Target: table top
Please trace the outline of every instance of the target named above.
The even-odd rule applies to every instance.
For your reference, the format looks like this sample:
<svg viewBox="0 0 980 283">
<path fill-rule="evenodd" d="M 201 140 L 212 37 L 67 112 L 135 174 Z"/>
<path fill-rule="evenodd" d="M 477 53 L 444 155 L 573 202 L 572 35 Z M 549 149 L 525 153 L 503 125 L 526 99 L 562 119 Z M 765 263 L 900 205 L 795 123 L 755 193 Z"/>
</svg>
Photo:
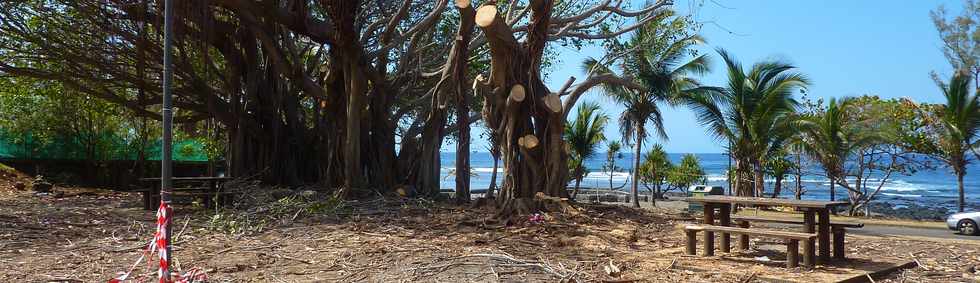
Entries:
<svg viewBox="0 0 980 283">
<path fill-rule="evenodd" d="M 699 197 L 679 197 L 671 198 L 671 200 L 678 200 L 690 202 L 709 203 L 739 204 L 752 205 L 764 205 L 809 208 L 832 208 L 832 207 L 848 205 L 848 202 L 838 201 L 827 201 L 803 200 L 776 198 L 744 197 L 716 195 L 710 195 Z"/>
<path fill-rule="evenodd" d="M 230 177 L 173 177 L 172 180 L 175 181 L 220 181 L 233 179 Z M 140 178 L 139 181 L 161 181 L 161 177 L 153 177 L 151 178 Z"/>
</svg>

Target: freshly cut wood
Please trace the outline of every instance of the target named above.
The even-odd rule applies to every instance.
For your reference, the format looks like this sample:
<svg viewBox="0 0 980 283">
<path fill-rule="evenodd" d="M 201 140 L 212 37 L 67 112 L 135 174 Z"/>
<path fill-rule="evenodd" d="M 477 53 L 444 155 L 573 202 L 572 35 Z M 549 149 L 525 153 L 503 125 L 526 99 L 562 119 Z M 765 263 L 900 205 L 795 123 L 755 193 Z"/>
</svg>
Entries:
<svg viewBox="0 0 980 283">
<path fill-rule="evenodd" d="M 521 102 L 526 98 L 526 94 L 525 89 L 522 85 L 518 84 L 517 84 L 512 87 L 510 92 L 509 99 L 515 102 Z"/>
<path fill-rule="evenodd" d="M 562 105 L 561 100 L 557 94 L 549 94 L 551 95 L 544 96 L 542 99 L 545 105 L 548 109 L 554 113 L 562 113 L 562 109 L 563 109 Z"/>
<path fill-rule="evenodd" d="M 519 138 L 519 145 L 528 149 L 532 149 L 538 146 L 539 144 L 539 140 L 536 136 L 532 135 L 529 134 Z"/>
<path fill-rule="evenodd" d="M 467 0 L 456 0 L 455 2 L 455 6 L 460 9 L 470 7 L 471 3 L 471 1 Z"/>
<path fill-rule="evenodd" d="M 492 5 L 482 5 L 477 11 L 475 21 L 478 26 L 483 27 L 489 27 L 494 22 L 497 17 L 497 10 L 496 6 Z"/>
</svg>

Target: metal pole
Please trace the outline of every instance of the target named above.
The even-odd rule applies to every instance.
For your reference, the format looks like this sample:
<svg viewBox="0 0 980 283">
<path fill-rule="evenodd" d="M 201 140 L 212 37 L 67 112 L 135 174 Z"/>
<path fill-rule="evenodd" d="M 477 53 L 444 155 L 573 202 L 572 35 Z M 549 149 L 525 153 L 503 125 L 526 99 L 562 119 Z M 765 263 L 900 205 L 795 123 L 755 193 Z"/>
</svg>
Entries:
<svg viewBox="0 0 980 283">
<path fill-rule="evenodd" d="M 171 200 L 172 186 L 172 122 L 173 117 L 172 100 L 172 82 L 173 78 L 172 61 L 171 55 L 172 45 L 174 13 L 173 0 L 165 0 L 164 32 L 163 85 L 163 93 L 162 110 L 163 122 L 161 168 L 161 201 L 169 205 Z M 163 224 L 166 229 L 165 238 L 168 244 L 166 247 L 166 262 L 171 264 L 172 253 L 171 244 L 171 232 L 169 220 Z M 170 278 L 170 269 L 168 265 L 161 275 L 168 283 Z M 173 219 L 172 211 L 167 211 L 168 219 Z"/>
</svg>

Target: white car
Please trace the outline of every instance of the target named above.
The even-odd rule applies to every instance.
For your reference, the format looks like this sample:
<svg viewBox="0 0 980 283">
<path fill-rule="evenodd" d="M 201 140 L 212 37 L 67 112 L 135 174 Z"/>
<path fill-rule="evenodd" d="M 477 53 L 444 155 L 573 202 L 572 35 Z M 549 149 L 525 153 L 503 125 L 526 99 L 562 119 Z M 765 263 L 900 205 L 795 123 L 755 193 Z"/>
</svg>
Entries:
<svg viewBox="0 0 980 283">
<path fill-rule="evenodd" d="M 980 235 L 980 228 L 978 228 L 978 223 L 980 223 L 980 212 L 965 212 L 961 213 L 957 213 L 949 215 L 946 220 L 947 225 L 949 229 L 959 232 L 964 235 Z"/>
</svg>

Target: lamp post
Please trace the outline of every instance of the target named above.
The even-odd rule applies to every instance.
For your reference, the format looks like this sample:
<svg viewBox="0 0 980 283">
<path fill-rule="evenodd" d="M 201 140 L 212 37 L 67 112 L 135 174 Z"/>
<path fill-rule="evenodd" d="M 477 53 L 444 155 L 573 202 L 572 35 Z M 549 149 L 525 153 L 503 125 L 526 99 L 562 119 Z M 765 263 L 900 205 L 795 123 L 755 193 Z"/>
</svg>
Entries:
<svg viewBox="0 0 980 283">
<path fill-rule="evenodd" d="M 169 264 L 172 257 L 170 219 L 172 219 L 172 212 L 169 208 L 172 190 L 172 125 L 173 121 L 172 96 L 172 89 L 173 71 L 171 54 L 172 46 L 174 11 L 173 0 L 165 0 L 164 31 L 163 85 L 162 118 L 163 116 L 161 171 L 161 189 L 160 193 L 161 201 L 167 204 L 168 209 L 167 213 L 166 221 L 162 224 L 166 232 L 164 237 L 166 241 L 165 260 L 168 264 L 166 268 L 162 270 L 160 275 L 164 282 L 169 282 L 170 278 L 170 268 Z"/>
</svg>

